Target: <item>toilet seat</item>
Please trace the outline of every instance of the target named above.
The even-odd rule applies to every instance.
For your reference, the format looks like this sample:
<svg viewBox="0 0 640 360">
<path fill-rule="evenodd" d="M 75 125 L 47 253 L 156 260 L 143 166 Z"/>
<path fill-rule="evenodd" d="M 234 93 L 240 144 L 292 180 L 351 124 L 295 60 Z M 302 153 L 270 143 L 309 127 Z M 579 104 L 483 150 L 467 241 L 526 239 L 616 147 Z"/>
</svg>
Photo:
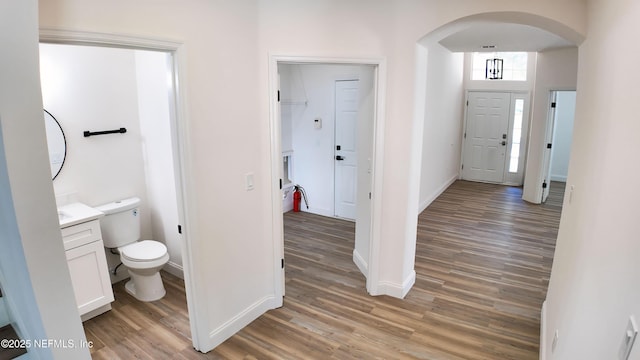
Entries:
<svg viewBox="0 0 640 360">
<path fill-rule="evenodd" d="M 157 241 L 151 240 L 142 240 L 119 248 L 120 253 L 122 258 L 132 262 L 150 262 L 161 258 L 167 255 L 167 249 L 165 245 Z"/>
</svg>

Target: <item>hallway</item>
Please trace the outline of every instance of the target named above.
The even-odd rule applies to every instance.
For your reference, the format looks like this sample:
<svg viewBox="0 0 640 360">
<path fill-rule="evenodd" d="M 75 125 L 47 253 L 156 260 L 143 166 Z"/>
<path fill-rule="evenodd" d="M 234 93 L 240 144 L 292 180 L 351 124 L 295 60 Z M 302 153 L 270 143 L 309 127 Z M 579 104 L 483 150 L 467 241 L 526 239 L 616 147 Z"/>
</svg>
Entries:
<svg viewBox="0 0 640 360">
<path fill-rule="evenodd" d="M 286 294 L 283 308 L 268 312 L 212 352 L 225 358 L 243 358 L 252 355 L 258 358 L 323 359 L 369 358 L 373 355 L 389 359 L 538 359 L 540 309 L 546 295 L 560 216 L 565 184 L 552 182 L 550 197 L 545 205 L 532 205 L 521 200 L 521 188 L 457 181 L 419 216 L 416 258 L 417 282 L 404 300 L 384 296 L 370 297 L 365 290 L 365 280 L 352 261 L 354 223 L 303 213 L 285 213 Z"/>
<path fill-rule="evenodd" d="M 116 300 L 111 311 L 85 322 L 86 337 L 95 343 L 91 355 L 96 359 L 126 359 L 132 356 L 142 359 L 168 358 L 189 359 L 344 359 L 380 357 L 387 359 L 538 359 L 540 308 L 546 294 L 565 184 L 552 182 L 549 200 L 543 205 L 532 205 L 521 201 L 521 188 L 457 181 L 419 216 L 416 264 L 417 279 L 415 285 L 404 300 L 384 296 L 372 297 L 365 292 L 365 280 L 352 261 L 354 223 L 306 213 L 285 213 L 286 294 L 283 307 L 268 312 L 209 353 L 201 354 L 191 348 L 183 280 L 163 272 L 167 294 L 162 300 L 150 303 L 135 301 L 124 290 L 122 281 L 115 285 Z"/>
</svg>

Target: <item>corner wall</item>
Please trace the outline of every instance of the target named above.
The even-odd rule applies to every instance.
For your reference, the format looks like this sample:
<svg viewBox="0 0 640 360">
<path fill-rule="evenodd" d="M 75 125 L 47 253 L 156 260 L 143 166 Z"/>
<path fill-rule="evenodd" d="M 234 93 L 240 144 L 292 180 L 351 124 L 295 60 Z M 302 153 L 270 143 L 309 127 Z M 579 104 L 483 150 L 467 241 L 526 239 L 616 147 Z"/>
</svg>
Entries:
<svg viewBox="0 0 640 360">
<path fill-rule="evenodd" d="M 541 359 L 618 359 L 618 350 L 622 344 L 629 315 L 635 315 L 636 321 L 640 320 L 640 242 L 638 238 L 638 205 L 640 201 L 640 165 L 638 161 L 640 125 L 637 108 L 640 97 L 640 70 L 640 46 L 636 34 L 640 33 L 640 2 L 623 0 L 595 0 L 589 2 L 589 36 L 580 48 L 575 126 L 567 186 L 575 189 L 566 193 L 546 303 L 547 309 L 545 343 L 551 344 L 555 330 L 559 331 L 559 340 L 554 352 L 549 345 L 547 352 L 541 355 Z M 640 359 L 640 344 L 637 338 L 629 359 Z"/>
<path fill-rule="evenodd" d="M 138 102 L 138 91 L 135 52 L 129 49 L 51 44 L 40 44 L 42 90 L 44 106 L 59 122 L 65 134 L 67 145 L 67 155 L 63 167 L 53 183 L 59 206 L 68 203 L 78 201 L 93 207 L 134 196 L 141 198 L 141 238 L 153 239 L 145 175 L 145 164 L 142 148 L 143 136 L 141 132 Z M 85 137 L 83 131 L 99 131 L 117 129 L 126 127 L 127 133 Z M 110 270 L 120 263 L 120 256 L 106 252 Z M 130 276 L 121 267 L 116 277 L 111 273 L 112 284 Z"/>
<path fill-rule="evenodd" d="M 0 274 L 3 278 L 3 294 L 12 302 L 13 319 L 25 338 L 30 340 L 49 339 L 60 341 L 72 340 L 76 344 L 86 340 L 78 312 L 68 269 L 59 227 L 51 177 L 43 116 L 38 65 L 38 2 L 34 0 L 18 1 L 0 1 L 0 45 L 4 51 L 0 61 L 0 147 L 0 221 L 2 250 L 0 254 Z M 87 359 L 90 355 L 87 347 L 55 348 L 34 347 L 26 357 L 45 359 Z"/>
<path fill-rule="evenodd" d="M 523 199 L 532 203 L 540 203 L 542 197 L 543 167 L 544 155 L 547 150 L 545 144 L 545 136 L 547 129 L 547 119 L 549 111 L 549 98 L 551 90 L 575 90 L 577 86 L 578 48 L 566 48 L 539 52 L 537 58 L 536 76 L 533 96 L 527 155 L 527 160 L 523 190 Z"/>
<path fill-rule="evenodd" d="M 463 75 L 464 65 L 464 55 L 460 53 L 453 53 L 436 43 L 431 43 L 428 48 L 427 70 L 424 118 L 422 157 L 422 169 L 420 185 L 420 204 L 419 212 L 423 211 L 450 185 L 459 177 L 462 142 L 462 129 L 464 118 L 463 108 L 464 100 Z"/>
<path fill-rule="evenodd" d="M 145 178 L 146 195 L 150 221 L 150 233 L 151 239 L 164 243 L 167 247 L 170 258 L 164 269 L 177 276 L 183 278 L 181 243 L 179 238 L 177 227 L 179 223 L 175 176 L 175 161 L 173 154 L 170 102 L 173 102 L 171 89 L 174 84 L 168 84 L 167 78 L 173 78 L 171 55 L 163 52 L 134 50 L 136 70 L 138 104 Z"/>
</svg>

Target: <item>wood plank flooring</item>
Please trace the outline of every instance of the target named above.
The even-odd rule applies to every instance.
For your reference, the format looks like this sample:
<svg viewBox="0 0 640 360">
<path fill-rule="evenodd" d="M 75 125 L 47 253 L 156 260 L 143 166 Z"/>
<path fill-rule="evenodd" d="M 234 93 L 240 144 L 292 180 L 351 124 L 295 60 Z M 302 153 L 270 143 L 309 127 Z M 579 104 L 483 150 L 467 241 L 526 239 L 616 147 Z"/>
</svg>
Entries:
<svg viewBox="0 0 640 360">
<path fill-rule="evenodd" d="M 285 213 L 286 297 L 282 308 L 270 311 L 209 353 L 201 354 L 191 348 L 183 281 L 163 272 L 167 294 L 162 300 L 151 303 L 136 302 L 124 290 L 123 282 L 114 286 L 116 300 L 112 311 L 85 322 L 85 332 L 95 345 L 91 352 L 94 359 L 368 359 L 515 359 L 522 360 L 538 358 L 540 308 L 546 294 L 560 215 L 564 183 L 552 183 L 550 199 L 543 205 L 532 205 L 521 201 L 521 188 L 457 181 L 419 216 L 415 269 L 417 273 L 416 284 L 404 300 L 384 296 L 372 297 L 365 292 L 365 280 L 352 261 L 354 223 L 303 213 Z"/>
</svg>

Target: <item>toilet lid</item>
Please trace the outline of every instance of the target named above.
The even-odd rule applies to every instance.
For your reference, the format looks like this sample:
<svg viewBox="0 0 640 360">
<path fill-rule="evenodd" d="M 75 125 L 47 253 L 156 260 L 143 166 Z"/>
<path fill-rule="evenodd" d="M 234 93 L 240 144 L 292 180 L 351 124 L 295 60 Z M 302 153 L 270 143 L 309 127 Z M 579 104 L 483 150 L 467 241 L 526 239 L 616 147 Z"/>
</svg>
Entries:
<svg viewBox="0 0 640 360">
<path fill-rule="evenodd" d="M 123 247 L 119 249 L 122 256 L 131 261 L 152 261 L 158 259 L 162 257 L 167 253 L 167 249 L 165 245 L 157 241 L 149 240 L 143 240 Z"/>
</svg>

